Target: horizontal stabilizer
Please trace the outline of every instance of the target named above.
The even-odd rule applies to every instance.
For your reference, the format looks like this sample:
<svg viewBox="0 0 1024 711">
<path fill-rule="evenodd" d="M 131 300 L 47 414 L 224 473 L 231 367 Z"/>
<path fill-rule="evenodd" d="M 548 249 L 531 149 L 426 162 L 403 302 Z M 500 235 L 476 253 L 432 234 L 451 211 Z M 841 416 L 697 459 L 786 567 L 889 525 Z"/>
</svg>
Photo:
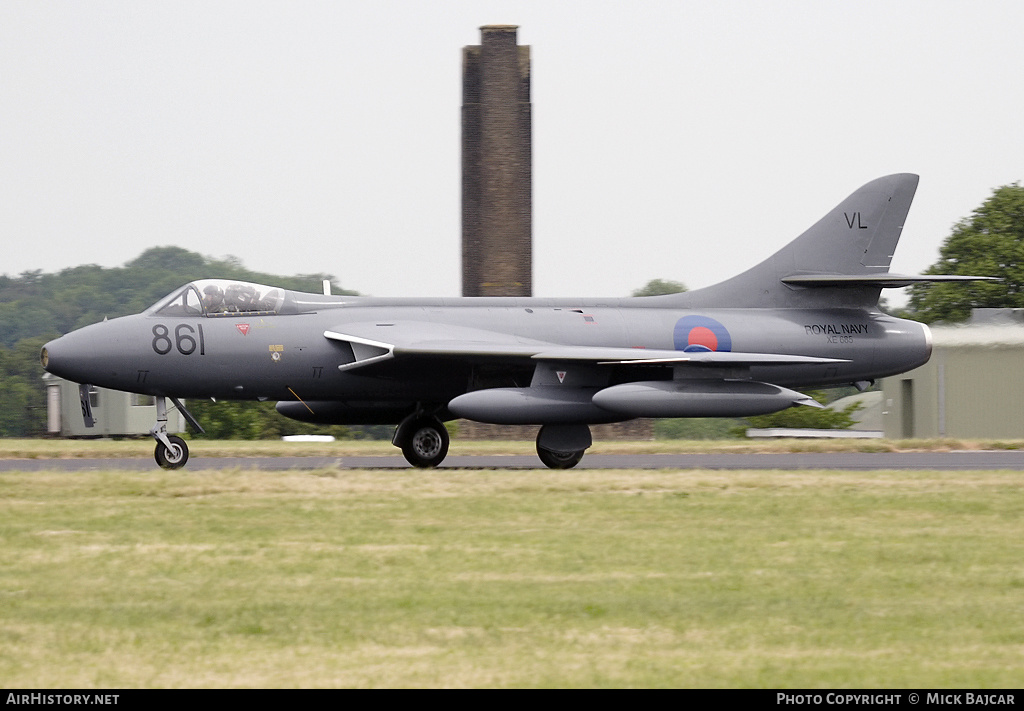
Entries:
<svg viewBox="0 0 1024 711">
<path fill-rule="evenodd" d="M 787 276 L 781 279 L 783 283 L 795 286 L 806 287 L 857 287 L 902 288 L 916 283 L 945 282 L 990 281 L 999 279 L 995 277 L 948 275 L 907 275 L 884 273 L 867 275 L 833 274 L 804 274 Z"/>
</svg>

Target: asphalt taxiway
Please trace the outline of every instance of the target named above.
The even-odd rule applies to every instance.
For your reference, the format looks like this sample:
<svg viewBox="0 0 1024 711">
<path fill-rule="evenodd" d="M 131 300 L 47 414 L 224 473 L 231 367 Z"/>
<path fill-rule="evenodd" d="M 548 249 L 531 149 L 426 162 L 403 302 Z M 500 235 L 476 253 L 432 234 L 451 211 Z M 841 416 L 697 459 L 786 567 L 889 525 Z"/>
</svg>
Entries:
<svg viewBox="0 0 1024 711">
<path fill-rule="evenodd" d="M 803 469 L 848 470 L 936 470 L 940 471 L 995 470 L 1024 471 L 1024 450 L 951 451 L 862 453 L 858 452 L 732 453 L 587 455 L 573 471 L 592 469 L 759 470 L 798 470 Z M 193 457 L 185 467 L 189 471 L 218 470 L 234 468 L 268 470 L 310 470 L 324 468 L 360 469 L 402 469 L 411 467 L 401 455 L 388 456 L 296 457 Z M 0 471 L 35 471 L 156 470 L 157 466 L 151 457 L 110 459 L 0 459 Z M 441 469 L 544 469 L 537 457 L 528 455 L 490 455 L 468 456 L 451 455 L 443 462 Z"/>
</svg>

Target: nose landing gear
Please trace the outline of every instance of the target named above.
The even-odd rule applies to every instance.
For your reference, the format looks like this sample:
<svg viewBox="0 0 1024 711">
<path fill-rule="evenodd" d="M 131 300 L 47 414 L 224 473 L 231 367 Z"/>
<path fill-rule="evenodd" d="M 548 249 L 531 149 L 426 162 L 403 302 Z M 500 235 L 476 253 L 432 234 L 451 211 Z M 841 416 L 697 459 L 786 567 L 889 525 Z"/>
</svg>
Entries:
<svg viewBox="0 0 1024 711">
<path fill-rule="evenodd" d="M 165 396 L 156 396 L 157 421 L 150 433 L 157 441 L 154 455 L 156 463 L 163 469 L 177 469 L 183 467 L 188 460 L 189 452 L 186 442 L 180 437 L 167 434 L 167 412 Z M 203 432 L 202 428 L 195 419 L 176 398 L 171 397 L 172 404 L 182 413 L 188 423 L 199 432 Z"/>
<path fill-rule="evenodd" d="M 162 440 L 158 440 L 155 451 L 155 460 L 160 467 L 167 469 L 176 469 L 184 466 L 188 459 L 189 453 L 187 445 L 183 439 L 174 435 L 166 436 L 167 445 Z"/>
</svg>

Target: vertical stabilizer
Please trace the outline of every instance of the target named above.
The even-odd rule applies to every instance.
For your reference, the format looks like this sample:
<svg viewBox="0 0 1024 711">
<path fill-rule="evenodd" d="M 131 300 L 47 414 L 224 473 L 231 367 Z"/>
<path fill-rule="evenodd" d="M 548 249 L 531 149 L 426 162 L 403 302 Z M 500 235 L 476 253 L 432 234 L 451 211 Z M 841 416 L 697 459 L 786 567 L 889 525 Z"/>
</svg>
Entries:
<svg viewBox="0 0 1024 711">
<path fill-rule="evenodd" d="M 802 234 L 769 258 L 743 273 L 717 285 L 679 295 L 681 306 L 753 307 L 870 307 L 877 304 L 880 286 L 853 279 L 847 284 L 835 283 L 810 286 L 783 282 L 786 278 L 804 276 L 843 277 L 886 275 L 920 179 L 915 174 L 894 174 L 869 182 L 853 193 Z"/>
</svg>

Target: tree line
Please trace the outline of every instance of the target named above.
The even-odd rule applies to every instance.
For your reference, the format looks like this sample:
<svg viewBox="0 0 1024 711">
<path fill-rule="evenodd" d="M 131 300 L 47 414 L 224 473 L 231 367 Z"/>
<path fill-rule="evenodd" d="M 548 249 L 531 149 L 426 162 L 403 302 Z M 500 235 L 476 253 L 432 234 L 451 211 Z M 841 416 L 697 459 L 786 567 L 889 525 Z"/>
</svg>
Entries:
<svg viewBox="0 0 1024 711">
<path fill-rule="evenodd" d="M 214 259 L 177 247 L 153 247 L 121 267 L 107 268 L 96 265 L 79 266 L 48 274 L 36 269 L 16 276 L 0 275 L 0 437 L 21 437 L 41 435 L 46 432 L 46 398 L 39 353 L 44 343 L 65 333 L 103 320 L 140 312 L 185 283 L 199 279 L 213 277 L 272 285 L 299 291 L 320 293 L 324 279 L 332 282 L 332 294 L 356 294 L 337 285 L 332 275 L 320 273 L 294 276 L 281 276 L 247 270 L 237 258 Z M 213 409 L 199 402 L 189 405 L 203 412 L 203 423 L 208 432 L 229 436 L 231 426 L 248 437 L 260 432 L 274 434 L 283 419 L 264 403 L 226 403 Z M 313 427 L 297 423 L 287 432 L 297 434 L 313 431 Z M 336 434 L 349 434 L 342 427 Z"/>
</svg>

